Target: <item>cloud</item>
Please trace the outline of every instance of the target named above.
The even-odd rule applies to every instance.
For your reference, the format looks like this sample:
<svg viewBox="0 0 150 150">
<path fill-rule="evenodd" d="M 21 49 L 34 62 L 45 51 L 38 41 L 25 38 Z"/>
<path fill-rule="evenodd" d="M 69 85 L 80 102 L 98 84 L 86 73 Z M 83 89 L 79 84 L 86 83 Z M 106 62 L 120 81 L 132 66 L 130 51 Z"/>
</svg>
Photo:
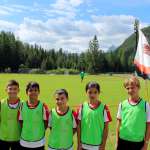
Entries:
<svg viewBox="0 0 150 150">
<path fill-rule="evenodd" d="M 23 23 L 19 25 L 17 32 L 16 30 L 16 35 L 22 40 L 26 42 L 33 43 L 41 44 L 44 48 L 54 48 L 58 49 L 61 47 L 66 50 L 70 50 L 78 52 L 78 51 L 83 50 L 85 49 L 83 48 L 87 48 L 87 42 L 89 42 L 90 37 L 92 37 L 93 36 L 91 32 L 90 33 L 91 27 L 89 23 L 84 23 L 83 21 L 67 20 L 65 18 L 51 19 L 50 19 L 45 22 L 38 20 L 33 20 L 29 18 L 24 18 L 24 22 Z"/>
<path fill-rule="evenodd" d="M 60 10 L 65 9 L 65 10 L 68 9 L 70 10 L 70 8 L 77 7 L 83 3 L 84 2 L 86 1 L 84 0 L 56 0 L 56 2 L 50 5 L 54 8 L 57 9 L 62 9 Z"/>
<path fill-rule="evenodd" d="M 32 6 L 27 5 L 13 4 L 4 5 L 0 5 L 0 16 L 12 16 L 17 14 L 20 15 L 20 14 L 24 15 L 26 13 L 30 13 L 31 15 L 35 13 L 39 13 L 43 14 L 45 13 L 44 11 L 48 9 L 44 9 L 40 7 L 42 6 L 38 5 L 35 4 L 35 2 L 33 6 L 31 5 Z"/>
<path fill-rule="evenodd" d="M 5 16 L 10 14 L 8 11 L 1 9 L 0 10 L 0 16 Z"/>
<path fill-rule="evenodd" d="M 131 34 L 133 33 L 133 27 L 135 18 L 134 16 L 124 15 L 114 15 L 110 16 L 92 16 L 92 17 L 94 24 L 94 25 L 98 32 L 97 35 L 100 37 L 101 45 L 104 49 L 107 49 L 112 45 L 118 46 L 119 45 Z"/>
<path fill-rule="evenodd" d="M 80 20 L 78 16 L 82 14 L 81 9 L 80 11 L 79 6 L 86 3 L 90 5 L 91 0 L 56 0 L 55 3 L 51 4 L 46 7 L 41 6 L 37 3 L 34 3 L 33 6 L 24 6 L 19 4 L 7 6 L 0 6 L 0 15 L 10 15 L 13 13 L 17 13 L 30 12 L 32 16 L 28 17 L 23 17 L 23 20 L 19 21 L 22 23 L 15 23 L 8 21 L 4 20 L 0 20 L 0 29 L 3 30 L 11 31 L 15 33 L 16 37 L 18 37 L 23 41 L 32 44 L 36 43 L 47 49 L 55 48 L 56 49 L 62 48 L 65 50 L 69 50 L 72 52 L 78 52 L 85 51 L 88 47 L 89 42 L 96 34 L 99 40 L 101 49 L 106 50 L 113 45 L 118 47 L 129 35 L 133 33 L 133 25 L 135 17 L 131 15 L 92 15 L 98 9 L 87 9 L 89 15 L 87 20 L 83 17 L 84 18 Z M 33 19 L 32 14 L 35 14 L 32 12 L 37 12 L 44 17 L 37 19 Z M 141 22 L 143 28 L 149 24 L 146 22 Z"/>
<path fill-rule="evenodd" d="M 22 8 L 16 7 L 15 6 L 15 5 L 8 6 L 2 5 L 0 5 L 0 16 L 5 16 L 12 15 L 14 13 L 19 13 L 23 12 Z"/>
<path fill-rule="evenodd" d="M 139 0 L 128 0 L 124 1 L 121 2 L 119 0 L 118 3 L 119 1 L 118 6 L 121 5 L 119 6 L 124 6 L 127 7 L 125 6 L 132 7 L 138 7 L 145 6 L 150 4 L 150 0 L 141 0 L 143 1 Z"/>
<path fill-rule="evenodd" d="M 100 42 L 100 48 L 106 50 L 112 45 L 119 46 L 128 36 L 134 32 L 133 29 L 133 23 L 135 18 L 134 16 L 118 15 L 120 16 L 114 15 L 112 16 L 93 16 L 91 17 L 91 21 L 79 20 L 71 19 L 67 19 L 63 17 L 52 19 L 52 18 L 45 21 L 40 20 L 36 20 L 28 18 L 24 18 L 24 21 L 20 24 L 15 32 L 16 35 L 22 40 L 26 42 L 39 44 L 48 49 L 53 48 L 57 49 L 62 48 L 65 50 L 69 50 L 73 52 L 80 52 L 86 50 L 88 47 L 89 41 L 94 37 L 92 36 L 97 35 Z M 142 23 L 145 25 L 148 23 Z"/>
<path fill-rule="evenodd" d="M 79 12 L 78 7 L 86 1 L 88 0 L 56 0 L 56 2 L 50 5 L 50 8 L 44 10 L 46 15 L 51 17 L 52 16 L 63 17 L 72 18 L 76 17 L 78 10 Z"/>
<path fill-rule="evenodd" d="M 9 31 L 13 32 L 17 30 L 17 24 L 15 24 L 15 23 L 2 20 L 0 20 L 0 30 Z"/>
</svg>

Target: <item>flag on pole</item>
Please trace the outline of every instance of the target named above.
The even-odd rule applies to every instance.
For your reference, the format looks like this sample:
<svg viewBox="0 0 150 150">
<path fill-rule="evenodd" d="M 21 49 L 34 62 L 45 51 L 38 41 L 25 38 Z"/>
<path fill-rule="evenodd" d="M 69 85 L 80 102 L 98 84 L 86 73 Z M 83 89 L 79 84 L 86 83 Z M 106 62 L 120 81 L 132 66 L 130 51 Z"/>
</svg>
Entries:
<svg viewBox="0 0 150 150">
<path fill-rule="evenodd" d="M 141 30 L 139 28 L 139 38 L 136 54 L 134 60 L 134 62 L 137 74 L 138 75 L 144 78 L 145 79 L 150 79 L 150 46 L 145 36 Z"/>
</svg>

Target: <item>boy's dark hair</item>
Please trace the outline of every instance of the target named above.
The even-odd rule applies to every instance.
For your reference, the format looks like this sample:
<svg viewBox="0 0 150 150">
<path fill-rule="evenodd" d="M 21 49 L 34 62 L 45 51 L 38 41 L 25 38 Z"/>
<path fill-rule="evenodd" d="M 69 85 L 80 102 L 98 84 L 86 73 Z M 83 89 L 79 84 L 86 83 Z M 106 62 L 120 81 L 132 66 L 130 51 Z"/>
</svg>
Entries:
<svg viewBox="0 0 150 150">
<path fill-rule="evenodd" d="M 67 99 L 68 97 L 68 93 L 66 89 L 60 89 L 55 91 L 55 96 L 56 94 L 60 95 L 64 94 L 66 97 Z"/>
<path fill-rule="evenodd" d="M 12 86 L 17 86 L 19 89 L 19 83 L 15 80 L 9 80 L 7 84 L 7 87 Z"/>
<path fill-rule="evenodd" d="M 100 91 L 100 85 L 96 82 L 89 82 L 87 83 L 85 89 L 87 93 L 88 89 L 92 88 L 96 88 L 98 91 L 99 93 Z"/>
<path fill-rule="evenodd" d="M 26 87 L 26 93 L 29 89 L 33 88 L 37 88 L 40 92 L 40 87 L 38 83 L 33 81 L 32 81 L 28 83 Z"/>
</svg>

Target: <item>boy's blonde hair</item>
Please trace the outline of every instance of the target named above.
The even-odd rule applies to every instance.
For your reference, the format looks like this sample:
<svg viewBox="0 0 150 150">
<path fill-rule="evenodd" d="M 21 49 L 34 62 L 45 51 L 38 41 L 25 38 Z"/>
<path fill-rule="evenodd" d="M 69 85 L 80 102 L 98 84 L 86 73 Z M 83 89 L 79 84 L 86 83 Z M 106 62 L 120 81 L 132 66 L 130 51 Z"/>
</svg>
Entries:
<svg viewBox="0 0 150 150">
<path fill-rule="evenodd" d="M 140 82 L 139 79 L 135 76 L 131 76 L 131 77 L 125 80 L 124 82 L 124 86 L 125 88 L 129 85 L 133 85 L 138 87 L 138 88 L 142 87 L 140 86 Z"/>
</svg>

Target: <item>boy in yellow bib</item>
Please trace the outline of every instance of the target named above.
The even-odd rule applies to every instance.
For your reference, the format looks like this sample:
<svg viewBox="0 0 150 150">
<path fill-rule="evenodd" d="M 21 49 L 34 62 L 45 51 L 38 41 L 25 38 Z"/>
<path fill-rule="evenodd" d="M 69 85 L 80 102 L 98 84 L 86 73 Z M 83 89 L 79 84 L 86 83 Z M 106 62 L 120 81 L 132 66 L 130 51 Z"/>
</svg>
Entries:
<svg viewBox="0 0 150 150">
<path fill-rule="evenodd" d="M 78 114 L 78 122 L 79 120 L 78 127 L 78 150 L 105 150 L 106 143 L 108 134 L 108 130 L 109 122 L 111 122 L 112 119 L 111 118 L 110 113 L 107 106 L 105 105 L 99 100 L 100 88 L 99 84 L 96 82 L 89 82 L 86 86 L 86 91 L 88 99 L 88 102 L 84 102 L 80 108 Z"/>
<path fill-rule="evenodd" d="M 49 126 L 51 130 L 50 132 L 48 144 L 48 150 L 73 150 L 73 136 L 76 130 L 77 125 L 76 123 L 75 114 L 67 104 L 68 98 L 68 92 L 64 89 L 60 89 L 55 92 L 56 106 L 56 108 L 53 108 L 50 114 L 49 122 Z"/>
<path fill-rule="evenodd" d="M 7 85 L 6 90 L 8 97 L 0 101 L 0 149 L 3 150 L 10 150 L 8 149 L 15 150 L 20 150 L 20 145 L 19 143 L 21 130 L 20 126 L 17 120 L 17 116 L 18 112 L 19 109 L 21 104 L 20 100 L 18 96 L 19 90 L 19 84 L 18 82 L 14 80 L 10 80 Z"/>
<path fill-rule="evenodd" d="M 38 98 L 40 92 L 40 88 L 38 83 L 36 82 L 29 82 L 26 88 L 26 92 L 29 98 L 28 101 L 24 102 L 23 102 L 20 113 L 19 114 L 19 120 L 21 124 L 22 128 L 21 137 L 20 142 L 22 150 L 34 150 L 32 149 L 39 150 L 44 150 L 45 140 L 45 131 L 47 127 L 47 125 L 48 115 L 46 115 L 48 111 L 48 110 L 45 104 L 41 102 Z"/>
<path fill-rule="evenodd" d="M 124 86 L 126 89 L 129 96 L 128 99 L 127 99 L 119 104 L 119 107 L 117 117 L 117 136 L 116 142 L 117 150 L 148 150 L 148 146 L 150 135 L 150 108 L 149 103 L 148 103 L 142 98 L 140 98 L 139 93 L 140 87 L 140 83 L 137 77 L 132 76 L 132 77 L 126 80 L 125 79 Z"/>
</svg>

